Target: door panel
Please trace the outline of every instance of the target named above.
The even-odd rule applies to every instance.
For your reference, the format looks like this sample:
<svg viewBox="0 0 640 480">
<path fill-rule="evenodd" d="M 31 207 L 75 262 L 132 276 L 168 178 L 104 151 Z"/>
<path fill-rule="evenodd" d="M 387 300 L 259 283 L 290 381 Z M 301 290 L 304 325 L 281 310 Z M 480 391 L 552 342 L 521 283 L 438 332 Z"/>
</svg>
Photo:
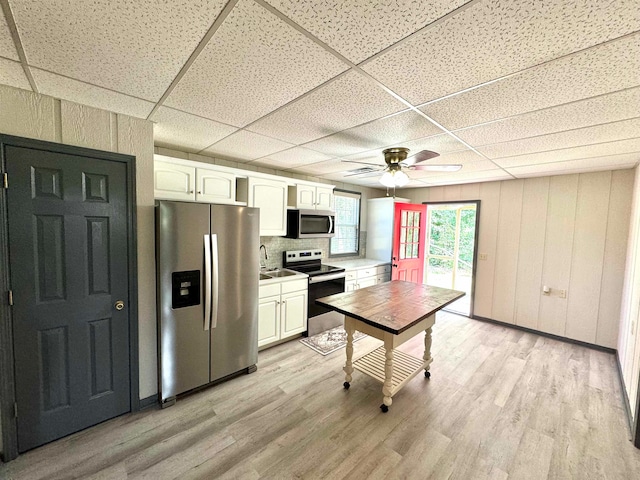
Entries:
<svg viewBox="0 0 640 480">
<path fill-rule="evenodd" d="M 402 280 L 417 283 L 422 283 L 425 254 L 426 205 L 401 203 L 394 203 L 394 230 L 392 256 L 392 280 Z"/>
<path fill-rule="evenodd" d="M 14 293 L 13 315 L 18 439 L 18 448 L 21 452 L 95 424 L 130 410 L 127 209 L 126 164 L 14 146 L 6 146 L 6 167 L 12 182 L 7 192 L 11 288 Z M 119 311 L 113 307 L 121 299 L 126 307 Z"/>
</svg>

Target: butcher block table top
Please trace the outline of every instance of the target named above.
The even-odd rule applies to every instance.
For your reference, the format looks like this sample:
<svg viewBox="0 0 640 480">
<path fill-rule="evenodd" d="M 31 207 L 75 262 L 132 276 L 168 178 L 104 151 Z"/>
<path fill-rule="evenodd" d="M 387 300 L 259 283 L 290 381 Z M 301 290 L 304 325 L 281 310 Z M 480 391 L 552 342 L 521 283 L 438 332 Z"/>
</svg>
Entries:
<svg viewBox="0 0 640 480">
<path fill-rule="evenodd" d="M 341 293 L 317 299 L 316 303 L 385 331 L 398 335 L 451 303 L 465 295 L 465 293 L 460 291 L 402 281 L 395 280 L 350 292 Z"/>
</svg>

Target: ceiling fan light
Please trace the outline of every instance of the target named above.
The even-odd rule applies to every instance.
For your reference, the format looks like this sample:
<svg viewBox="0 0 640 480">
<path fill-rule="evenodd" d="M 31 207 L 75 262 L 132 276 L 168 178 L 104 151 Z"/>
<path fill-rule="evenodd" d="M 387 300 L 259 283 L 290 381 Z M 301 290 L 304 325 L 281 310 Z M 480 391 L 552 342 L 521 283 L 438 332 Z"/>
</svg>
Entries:
<svg viewBox="0 0 640 480">
<path fill-rule="evenodd" d="M 397 171 L 394 176 L 395 186 L 400 187 L 402 187 L 408 184 L 410 179 L 409 178 L 403 171 Z"/>
<path fill-rule="evenodd" d="M 380 179 L 379 182 L 386 187 L 390 188 L 395 186 L 394 180 L 393 176 L 391 172 L 385 172 Z"/>
<path fill-rule="evenodd" d="M 394 171 L 388 171 L 384 173 L 380 179 L 380 183 L 386 187 L 390 188 L 395 187 L 402 187 L 409 183 L 409 177 L 405 173 L 400 170 L 396 170 Z"/>
</svg>

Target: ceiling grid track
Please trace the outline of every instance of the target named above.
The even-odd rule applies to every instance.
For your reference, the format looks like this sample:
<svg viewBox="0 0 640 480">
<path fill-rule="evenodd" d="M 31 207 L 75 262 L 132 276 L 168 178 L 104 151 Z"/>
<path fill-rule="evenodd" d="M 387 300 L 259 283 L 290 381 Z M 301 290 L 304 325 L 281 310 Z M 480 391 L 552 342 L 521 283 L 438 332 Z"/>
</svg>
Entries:
<svg viewBox="0 0 640 480">
<path fill-rule="evenodd" d="M 198 45 L 189 57 L 185 63 L 146 118 L 148 120 L 152 117 L 155 112 L 159 109 L 195 61 L 213 36 L 239 1 L 240 0 L 230 0 L 225 6 L 213 23 Z"/>
<path fill-rule="evenodd" d="M 506 170 L 497 164 L 491 159 L 477 150 L 472 146 L 466 142 L 415 106 L 368 73 L 322 41 L 263 0 L 253 0 L 257 3 L 274 14 L 294 28 L 340 60 L 347 64 L 351 69 L 382 89 L 413 111 L 427 120 L 447 134 L 481 157 L 493 163 L 496 167 L 515 179 L 516 177 Z M 459 13 L 459 9 L 453 12 Z"/>
<path fill-rule="evenodd" d="M 0 0 L 0 6 L 1 6 L 8 26 L 23 69 L 31 88 L 35 93 L 39 93 L 36 83 L 27 60 L 25 51 L 22 44 L 13 13 L 9 4 L 8 0 Z"/>
</svg>

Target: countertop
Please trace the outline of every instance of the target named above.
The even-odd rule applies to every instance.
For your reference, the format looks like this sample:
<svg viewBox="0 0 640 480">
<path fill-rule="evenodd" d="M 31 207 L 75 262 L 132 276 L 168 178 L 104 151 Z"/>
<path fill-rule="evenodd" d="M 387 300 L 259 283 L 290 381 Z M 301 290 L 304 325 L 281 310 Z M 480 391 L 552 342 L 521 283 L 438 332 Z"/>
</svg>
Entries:
<svg viewBox="0 0 640 480">
<path fill-rule="evenodd" d="M 397 335 L 466 294 L 463 292 L 437 287 L 396 280 L 349 292 L 341 293 L 317 299 L 316 303 L 380 329 Z"/>
<path fill-rule="evenodd" d="M 348 270 L 370 267 L 383 265 L 390 264 L 390 261 L 379 260 L 366 258 L 360 258 L 362 259 L 344 260 L 337 260 L 327 259 L 323 260 L 323 263 L 332 266 L 344 268 Z"/>
</svg>

